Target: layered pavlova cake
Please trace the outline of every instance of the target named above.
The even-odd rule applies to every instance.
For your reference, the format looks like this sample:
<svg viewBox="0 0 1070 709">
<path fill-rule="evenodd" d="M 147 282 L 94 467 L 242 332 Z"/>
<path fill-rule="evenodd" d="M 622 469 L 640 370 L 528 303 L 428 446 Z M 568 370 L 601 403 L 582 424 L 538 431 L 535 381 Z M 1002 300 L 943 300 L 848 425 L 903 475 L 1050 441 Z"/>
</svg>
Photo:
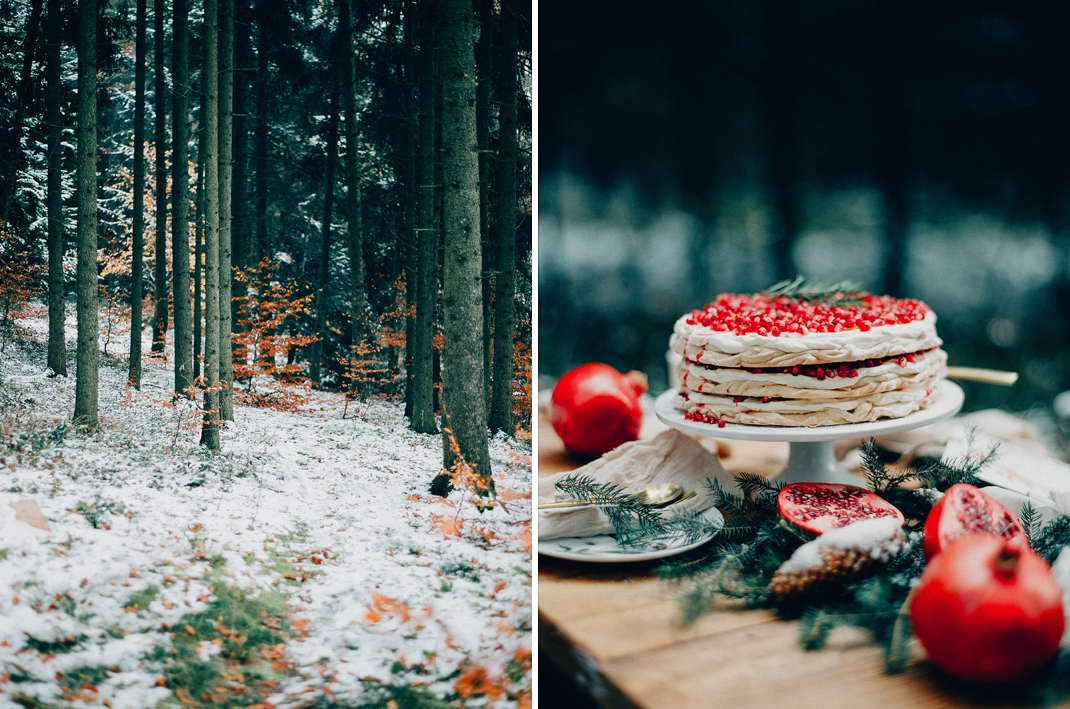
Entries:
<svg viewBox="0 0 1070 709">
<path fill-rule="evenodd" d="M 669 347 L 683 358 L 678 373 L 681 387 L 675 403 L 692 420 L 722 425 L 726 422 L 775 426 L 819 426 L 873 421 L 882 418 L 898 418 L 928 406 L 938 382 L 946 376 L 946 357 L 935 329 L 936 314 L 919 300 L 891 298 L 838 287 L 830 289 L 808 289 L 797 280 L 755 295 L 723 294 L 702 309 L 684 315 L 676 323 Z"/>
</svg>

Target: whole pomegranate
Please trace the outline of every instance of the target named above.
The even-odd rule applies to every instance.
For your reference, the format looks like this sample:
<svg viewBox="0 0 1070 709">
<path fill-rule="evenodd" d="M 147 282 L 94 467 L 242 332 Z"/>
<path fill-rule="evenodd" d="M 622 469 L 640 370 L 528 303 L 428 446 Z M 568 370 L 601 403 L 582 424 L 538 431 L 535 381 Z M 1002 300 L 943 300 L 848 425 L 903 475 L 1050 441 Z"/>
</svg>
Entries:
<svg viewBox="0 0 1070 709">
<path fill-rule="evenodd" d="M 784 519 L 801 529 L 817 534 L 841 527 L 860 520 L 884 517 L 896 517 L 901 526 L 904 521 L 904 515 L 893 505 L 869 490 L 851 485 L 828 483 L 812 483 L 802 482 L 790 484 L 781 489 L 777 498 L 778 511 Z"/>
<path fill-rule="evenodd" d="M 924 527 L 923 552 L 927 561 L 952 541 L 971 533 L 984 533 L 999 536 L 1006 540 L 1016 539 L 1028 547 L 1024 530 L 1018 519 L 999 502 L 972 485 L 958 484 L 948 489 L 942 498 L 934 505 L 926 519 Z"/>
<path fill-rule="evenodd" d="M 1041 667 L 1057 652 L 1064 625 L 1061 591 L 1046 562 L 1019 540 L 984 534 L 968 534 L 951 543 L 931 560 L 922 574 L 911 603 L 910 614 L 915 633 L 933 662 L 947 673 L 965 680 L 980 682 L 1002 682 L 1024 678 Z"/>
<path fill-rule="evenodd" d="M 570 371 L 560 378 L 553 391 L 549 409 L 550 422 L 568 450 L 592 456 L 599 456 L 624 443 L 638 438 L 642 415 L 639 398 L 644 386 L 635 378 L 622 374 L 608 365 L 600 363 L 588 363 Z"/>
</svg>

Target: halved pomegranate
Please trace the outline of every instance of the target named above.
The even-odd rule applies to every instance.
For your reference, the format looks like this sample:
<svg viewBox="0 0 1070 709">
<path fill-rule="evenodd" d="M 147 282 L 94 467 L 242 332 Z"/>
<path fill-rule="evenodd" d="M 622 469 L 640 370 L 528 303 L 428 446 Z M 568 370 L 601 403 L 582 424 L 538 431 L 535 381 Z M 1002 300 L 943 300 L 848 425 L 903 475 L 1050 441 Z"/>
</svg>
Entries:
<svg viewBox="0 0 1070 709">
<path fill-rule="evenodd" d="M 779 492 L 777 500 L 778 511 L 784 519 L 801 529 L 818 534 L 847 525 L 858 520 L 893 516 L 897 518 L 901 526 L 905 518 L 897 508 L 874 493 L 863 488 L 851 485 L 828 483 L 803 483 L 788 484 Z"/>
<path fill-rule="evenodd" d="M 912 598 L 910 616 L 915 633 L 933 662 L 951 675 L 975 682 L 1001 682 L 1022 679 L 1040 668 L 1057 652 L 1065 623 L 1062 602 L 1062 591 L 1045 561 L 1017 539 L 1006 540 L 994 535 L 967 534 L 951 543 L 927 565 Z"/>
<path fill-rule="evenodd" d="M 1006 540 L 1018 539 L 1028 547 L 1023 527 L 1017 518 L 999 502 L 972 485 L 966 484 L 956 484 L 947 490 L 943 497 L 932 507 L 924 526 L 923 553 L 927 561 L 952 541 L 970 533 L 985 533 L 999 536 Z"/>
</svg>

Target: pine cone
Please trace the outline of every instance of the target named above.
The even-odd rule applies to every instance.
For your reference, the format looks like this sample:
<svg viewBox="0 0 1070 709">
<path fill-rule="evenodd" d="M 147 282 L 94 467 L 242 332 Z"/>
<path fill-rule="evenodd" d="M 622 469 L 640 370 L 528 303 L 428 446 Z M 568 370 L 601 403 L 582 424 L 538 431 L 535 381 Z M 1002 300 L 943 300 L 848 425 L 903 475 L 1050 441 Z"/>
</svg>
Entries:
<svg viewBox="0 0 1070 709">
<path fill-rule="evenodd" d="M 903 534 L 897 527 L 892 534 L 880 534 L 881 539 L 871 545 L 853 546 L 846 542 L 850 539 L 836 530 L 825 534 L 799 548 L 794 555 L 777 570 L 770 583 L 770 589 L 774 595 L 783 598 L 810 593 L 834 586 L 848 583 L 865 575 L 878 563 L 898 554 L 902 544 Z"/>
<path fill-rule="evenodd" d="M 827 587 L 845 583 L 852 579 L 860 576 L 874 565 L 875 561 L 867 550 L 826 548 L 820 551 L 824 560 L 823 565 L 800 571 L 783 572 L 779 570 L 774 574 L 770 587 L 775 595 L 782 598 L 807 593 Z"/>
</svg>

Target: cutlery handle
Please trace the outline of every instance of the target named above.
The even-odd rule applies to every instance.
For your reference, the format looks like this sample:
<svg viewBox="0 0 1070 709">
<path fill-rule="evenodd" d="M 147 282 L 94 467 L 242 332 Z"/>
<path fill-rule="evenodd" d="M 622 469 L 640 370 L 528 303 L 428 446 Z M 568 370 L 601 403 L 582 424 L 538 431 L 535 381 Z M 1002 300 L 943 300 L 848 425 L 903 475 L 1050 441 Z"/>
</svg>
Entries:
<svg viewBox="0 0 1070 709">
<path fill-rule="evenodd" d="M 554 502 L 538 504 L 538 509 L 552 509 L 591 506 L 605 506 L 613 503 L 592 501 L 572 500 L 568 501 Z"/>
<path fill-rule="evenodd" d="M 1018 373 L 1014 372 L 970 367 L 954 367 L 947 367 L 947 378 L 960 379 L 1007 386 L 1013 385 L 1018 380 Z"/>
</svg>

